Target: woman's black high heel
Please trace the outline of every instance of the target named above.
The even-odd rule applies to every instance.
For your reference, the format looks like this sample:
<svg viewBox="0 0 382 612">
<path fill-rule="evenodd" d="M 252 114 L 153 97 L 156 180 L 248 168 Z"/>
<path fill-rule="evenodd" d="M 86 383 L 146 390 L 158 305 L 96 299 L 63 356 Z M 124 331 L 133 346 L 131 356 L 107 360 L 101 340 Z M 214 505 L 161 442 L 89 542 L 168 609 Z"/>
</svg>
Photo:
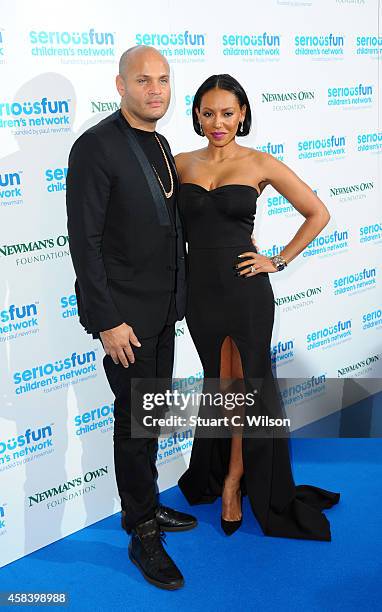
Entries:
<svg viewBox="0 0 382 612">
<path fill-rule="evenodd" d="M 231 535 L 238 529 L 239 529 L 242 523 L 242 517 L 238 520 L 231 521 L 231 520 L 224 520 L 221 514 L 221 526 L 226 535 Z M 242 497 L 241 488 L 240 490 L 240 497 L 241 513 L 242 511 Z"/>
</svg>

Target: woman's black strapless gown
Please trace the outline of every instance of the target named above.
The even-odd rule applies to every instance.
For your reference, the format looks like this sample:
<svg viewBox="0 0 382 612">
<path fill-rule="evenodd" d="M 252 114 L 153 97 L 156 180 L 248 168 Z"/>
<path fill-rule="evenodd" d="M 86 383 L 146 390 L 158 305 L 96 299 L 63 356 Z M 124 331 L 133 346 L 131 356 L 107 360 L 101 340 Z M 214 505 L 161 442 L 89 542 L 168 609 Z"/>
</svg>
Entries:
<svg viewBox="0 0 382 612">
<path fill-rule="evenodd" d="M 224 185 L 210 191 L 193 183 L 184 183 L 180 186 L 179 207 L 188 244 L 188 265 L 189 279 L 186 321 L 204 370 L 205 379 L 217 379 L 220 375 L 221 346 L 228 335 L 235 343 L 240 354 L 244 378 L 248 380 L 261 377 L 268 389 L 269 401 L 280 402 L 271 366 L 270 346 L 274 319 L 274 296 L 268 273 L 260 273 L 247 279 L 235 276 L 234 265 L 242 260 L 236 257 L 244 251 L 257 251 L 251 242 L 258 192 L 253 186 L 234 184 Z M 244 473 L 241 483 L 242 493 L 248 495 L 252 509 L 265 535 L 271 536 L 331 541 L 330 523 L 322 512 L 338 502 L 341 495 L 310 485 L 295 485 L 291 468 L 288 437 L 243 437 L 243 459 Z M 211 503 L 221 495 L 225 476 L 228 472 L 231 438 L 207 438 L 199 435 L 197 426 L 189 466 L 177 483 L 190 504 Z"/>
</svg>

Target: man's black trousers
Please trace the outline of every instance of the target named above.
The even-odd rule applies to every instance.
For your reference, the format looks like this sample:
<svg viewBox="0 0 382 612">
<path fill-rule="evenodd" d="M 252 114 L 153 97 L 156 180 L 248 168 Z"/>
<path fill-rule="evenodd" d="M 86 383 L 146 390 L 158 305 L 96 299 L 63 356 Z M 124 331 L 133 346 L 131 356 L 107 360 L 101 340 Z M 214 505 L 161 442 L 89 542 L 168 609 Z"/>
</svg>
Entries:
<svg viewBox="0 0 382 612">
<path fill-rule="evenodd" d="M 114 408 L 114 457 L 116 480 L 121 502 L 122 510 L 126 510 L 127 525 L 129 529 L 142 522 L 154 518 L 158 500 L 157 475 L 156 461 L 158 446 L 158 437 L 147 438 L 135 437 L 131 429 L 130 407 L 131 395 L 131 379 L 137 378 L 164 379 L 171 381 L 173 368 L 174 352 L 175 324 L 166 324 L 158 335 L 144 339 L 139 338 L 142 347 L 135 347 L 131 344 L 135 357 L 135 362 L 126 368 L 119 363 L 115 364 L 109 355 L 104 356 L 103 361 L 105 372 L 112 391 L 115 395 Z"/>
</svg>

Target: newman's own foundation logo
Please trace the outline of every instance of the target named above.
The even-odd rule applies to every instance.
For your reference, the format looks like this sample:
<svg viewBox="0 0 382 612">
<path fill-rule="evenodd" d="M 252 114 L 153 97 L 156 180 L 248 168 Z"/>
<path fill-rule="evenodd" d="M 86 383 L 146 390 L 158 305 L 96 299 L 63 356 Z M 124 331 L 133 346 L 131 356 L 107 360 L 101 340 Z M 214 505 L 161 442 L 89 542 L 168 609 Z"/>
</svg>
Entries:
<svg viewBox="0 0 382 612">
<path fill-rule="evenodd" d="M 96 480 L 108 474 L 108 465 L 89 471 L 74 478 L 44 491 L 37 492 L 27 498 L 29 508 L 43 502 L 48 502 L 47 506 L 52 507 L 64 501 L 68 501 L 86 493 L 95 488 L 95 487 L 92 483 Z M 62 496 L 55 505 L 52 502 L 57 496 Z M 70 495 L 66 496 L 67 492 Z"/>
</svg>

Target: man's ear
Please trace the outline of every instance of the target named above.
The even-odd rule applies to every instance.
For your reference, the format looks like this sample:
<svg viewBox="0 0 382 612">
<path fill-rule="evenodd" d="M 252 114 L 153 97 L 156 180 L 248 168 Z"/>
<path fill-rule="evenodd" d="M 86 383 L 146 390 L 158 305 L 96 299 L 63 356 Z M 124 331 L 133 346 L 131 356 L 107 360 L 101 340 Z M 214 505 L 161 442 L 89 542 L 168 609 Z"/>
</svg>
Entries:
<svg viewBox="0 0 382 612">
<path fill-rule="evenodd" d="M 118 93 L 122 96 L 120 97 L 124 96 L 125 92 L 125 85 L 122 77 L 118 74 L 116 77 L 116 85 Z"/>
</svg>

